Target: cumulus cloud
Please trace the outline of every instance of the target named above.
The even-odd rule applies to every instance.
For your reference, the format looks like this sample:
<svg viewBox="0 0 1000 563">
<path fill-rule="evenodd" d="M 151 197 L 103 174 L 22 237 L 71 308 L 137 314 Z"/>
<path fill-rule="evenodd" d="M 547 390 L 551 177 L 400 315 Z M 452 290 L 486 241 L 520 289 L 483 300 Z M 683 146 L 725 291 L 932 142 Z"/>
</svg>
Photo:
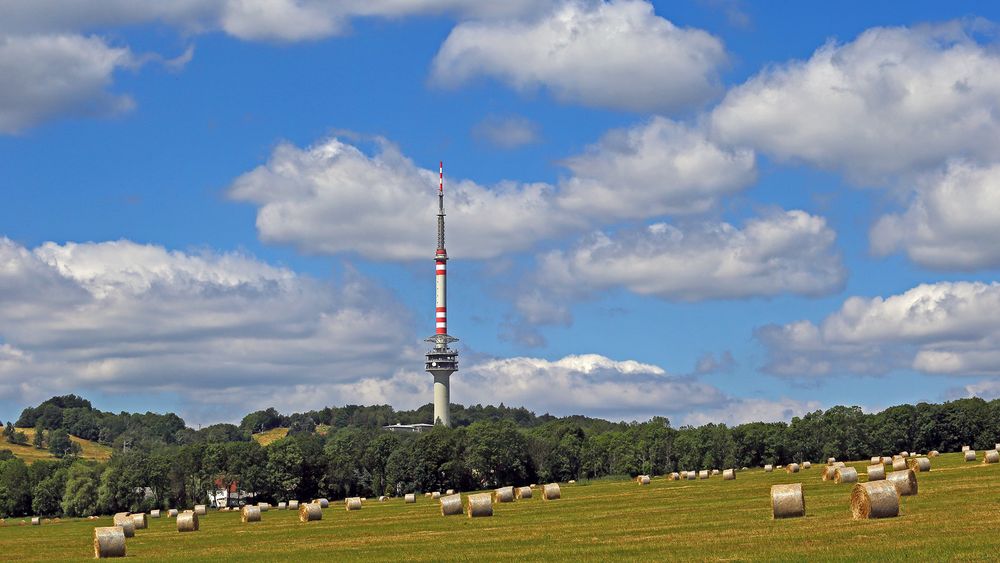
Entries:
<svg viewBox="0 0 1000 563">
<path fill-rule="evenodd" d="M 950 375 L 1000 375 L 1000 303 L 1000 284 L 973 282 L 942 282 L 920 285 L 898 295 L 871 298 L 851 297 L 844 302 L 841 308 L 817 325 L 809 321 L 799 321 L 784 325 L 769 325 L 757 329 L 756 336 L 769 355 L 764 371 L 785 376 L 808 376 L 835 373 L 879 374 L 898 369 L 912 369 L 927 373 Z"/>
<path fill-rule="evenodd" d="M 885 255 L 901 249 L 915 262 L 926 267 L 938 269 L 974 269 L 1000 266 L 1000 231 L 996 228 L 1000 223 L 1000 164 L 983 166 L 961 161 L 953 161 L 943 173 L 932 175 L 917 190 L 914 198 L 905 213 L 885 215 L 876 222 L 870 234 L 872 248 L 876 254 Z"/>
<path fill-rule="evenodd" d="M 719 39 L 702 30 L 678 27 L 669 21 L 656 15 L 650 2 L 637 0 L 589 1 L 577 0 L 564 3 L 540 17 L 529 20 L 499 20 L 462 22 L 452 30 L 433 61 L 432 79 L 437 85 L 458 86 L 478 76 L 491 76 L 521 91 L 544 88 L 560 101 L 634 111 L 671 111 L 703 104 L 720 90 L 718 73 L 726 58 L 724 47 Z"/>
<path fill-rule="evenodd" d="M 135 60 L 128 48 L 110 46 L 102 38 L 65 35 L 0 36 L 0 76 L 4 76 L 4 86 L 0 90 L 0 133 L 15 133 L 58 115 L 105 116 L 126 112 L 133 108 L 135 102 L 128 96 L 109 92 L 115 70 L 134 66 Z"/>
<path fill-rule="evenodd" d="M 846 273 L 840 257 L 834 247 L 835 235 L 824 219 L 794 209 L 748 220 L 742 229 L 727 223 L 701 223 L 680 227 L 658 222 L 642 230 L 612 234 L 597 232 L 569 251 L 553 251 L 540 257 L 537 285 L 559 294 L 578 294 L 622 286 L 638 294 L 682 301 L 697 301 L 709 299 L 734 299 L 790 293 L 805 295 L 822 295 L 836 291 L 843 285 Z"/>
<path fill-rule="evenodd" d="M 798 161 L 845 173 L 852 181 L 863 184 L 878 183 L 936 167 L 953 157 L 996 159 L 1000 154 L 1000 57 L 991 46 L 979 44 L 961 22 L 935 26 L 871 28 L 849 43 L 827 42 L 806 61 L 793 61 L 768 68 L 729 92 L 712 114 L 713 131 L 726 142 L 750 146 L 779 159 Z"/>
<path fill-rule="evenodd" d="M 540 139 L 540 133 L 538 124 L 522 116 L 488 116 L 473 127 L 472 134 L 474 138 L 487 142 L 499 148 L 511 149 L 530 144 L 537 143 Z"/>
<path fill-rule="evenodd" d="M 683 214 L 704 212 L 715 206 L 720 197 L 734 193 L 756 182 L 756 169 L 754 152 L 746 149 L 732 149 L 710 142 L 703 128 L 689 126 L 660 117 L 655 117 L 646 122 L 626 129 L 613 130 L 579 155 L 567 159 L 563 162 L 575 175 L 564 184 L 559 205 L 569 210 L 590 215 L 626 219 L 644 218 L 666 214 Z"/>
<path fill-rule="evenodd" d="M 304 387 L 323 387 L 329 390 L 363 388 L 367 381 L 385 378 L 407 362 L 419 363 L 407 311 L 376 285 L 353 274 L 340 284 L 314 279 L 237 254 L 184 253 L 126 241 L 62 245 L 47 243 L 32 250 L 0 238 L 0 368 L 6 397 L 29 402 L 57 393 L 83 389 L 114 393 L 177 392 L 195 404 L 217 399 L 214 392 L 279 397 L 291 380 Z"/>
<path fill-rule="evenodd" d="M 717 358 L 714 353 L 706 353 L 699 357 L 695 365 L 694 373 L 700 375 L 723 372 L 730 372 L 735 368 L 736 364 L 735 359 L 730 351 L 726 350 L 719 354 Z"/>
</svg>

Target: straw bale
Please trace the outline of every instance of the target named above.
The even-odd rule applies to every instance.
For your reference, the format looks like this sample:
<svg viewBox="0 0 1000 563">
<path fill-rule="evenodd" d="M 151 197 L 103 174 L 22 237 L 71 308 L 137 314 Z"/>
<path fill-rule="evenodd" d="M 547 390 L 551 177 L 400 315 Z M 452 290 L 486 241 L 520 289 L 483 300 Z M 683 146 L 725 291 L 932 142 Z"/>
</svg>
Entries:
<svg viewBox="0 0 1000 563">
<path fill-rule="evenodd" d="M 378 497 L 378 502 L 386 502 L 388 501 L 388 497 L 384 495 L 382 495 Z"/>
<path fill-rule="evenodd" d="M 94 550 L 94 558 L 103 558 L 126 557 L 126 541 L 123 529 L 117 525 L 110 527 L 98 527 L 94 528 L 94 538 L 93 542 Z"/>
<path fill-rule="evenodd" d="M 192 511 L 186 511 L 179 514 L 176 519 L 177 532 L 191 532 L 198 531 L 200 527 L 198 514 Z"/>
<path fill-rule="evenodd" d="M 568 481 L 567 484 L 575 484 L 576 482 L 576 480 L 572 480 L 572 479 Z"/>
<path fill-rule="evenodd" d="M 884 456 L 883 458 L 882 456 L 882 463 L 885 464 L 891 464 L 893 460 L 892 458 L 888 456 Z"/>
<path fill-rule="evenodd" d="M 698 478 L 704 480 L 704 479 L 708 479 L 710 478 L 710 474 L 708 470 L 700 470 L 698 474 Z"/>
<path fill-rule="evenodd" d="M 151 518 L 160 518 L 161 516 L 161 511 L 158 509 L 154 509 L 150 511 L 149 516 Z"/>
<path fill-rule="evenodd" d="M 455 494 L 455 490 L 453 489 L 447 489 L 445 493 L 445 495 L 451 495 Z"/>
<path fill-rule="evenodd" d="M 414 503 L 416 502 L 416 498 L 414 493 L 409 493 L 405 495 L 405 503 Z"/>
<path fill-rule="evenodd" d="M 531 487 L 520 487 L 515 490 L 515 495 L 517 499 L 528 499 L 532 498 L 533 493 Z"/>
<path fill-rule="evenodd" d="M 270 508 L 270 504 L 262 502 L 257 504 L 258 507 L 262 513 L 264 512 L 268 512 Z"/>
<path fill-rule="evenodd" d="M 685 477 L 686 480 L 696 480 L 698 475 L 696 471 L 687 471 Z"/>
<path fill-rule="evenodd" d="M 712 469 L 711 471 L 711 475 L 716 476 L 720 475 L 720 471 L 717 469 Z"/>
<path fill-rule="evenodd" d="M 867 481 L 873 481 L 884 480 L 886 476 L 884 464 L 878 463 L 880 464 L 869 465 L 867 468 Z"/>
<path fill-rule="evenodd" d="M 178 510 L 176 509 L 169 509 L 168 512 L 168 517 L 175 518 L 176 518 L 178 514 Z"/>
<path fill-rule="evenodd" d="M 202 504 L 198 505 L 194 505 L 194 513 L 198 515 L 199 516 L 206 516 L 207 514 L 207 509 L 206 505 Z"/>
<path fill-rule="evenodd" d="M 963 445 L 965 446 L 962 446 L 962 452 L 966 452 L 971 450 L 971 447 L 967 445 Z"/>
<path fill-rule="evenodd" d="M 544 485 L 542 498 L 547 501 L 550 500 L 556 500 L 561 498 L 561 491 L 558 483 L 552 483 Z"/>
<path fill-rule="evenodd" d="M 140 513 L 136 514 L 131 515 L 136 530 L 147 529 L 148 524 L 147 515 L 144 513 Z"/>
<path fill-rule="evenodd" d="M 809 461 L 804 461 L 802 464 L 802 469 L 810 469 L 811 467 L 811 462 Z"/>
<path fill-rule="evenodd" d="M 984 460 L 984 464 L 991 464 L 1000 463 L 1000 453 L 996 450 L 992 450 L 985 453 Z"/>
<path fill-rule="evenodd" d="M 940 455 L 939 451 L 935 450 L 931 450 L 928 454 L 928 457 L 937 457 Z"/>
<path fill-rule="evenodd" d="M 506 487 L 498 488 L 492 494 L 493 502 L 499 503 L 514 502 L 514 489 L 511 485 Z"/>
<path fill-rule="evenodd" d="M 438 491 L 436 491 L 431 493 L 431 498 L 434 499 L 438 499 L 441 497 L 441 493 Z"/>
<path fill-rule="evenodd" d="M 801 483 L 774 485 L 771 488 L 772 519 L 777 519 L 784 518 L 801 517 L 805 515 L 805 505 L 804 496 Z"/>
<path fill-rule="evenodd" d="M 850 502 L 853 519 L 885 518 L 898 516 L 900 500 L 896 487 L 888 480 L 859 483 L 853 488 Z"/>
<path fill-rule="evenodd" d="M 974 450 L 966 450 L 964 454 L 964 458 L 966 462 L 971 462 L 976 460 L 977 456 L 976 451 Z"/>
<path fill-rule="evenodd" d="M 298 509 L 298 513 L 300 522 L 309 522 L 322 520 L 322 515 L 323 513 L 321 505 L 314 503 L 301 503 Z"/>
<path fill-rule="evenodd" d="M 907 463 L 905 459 L 898 457 L 893 460 L 892 467 L 894 471 L 900 471 L 907 468 Z"/>
<path fill-rule="evenodd" d="M 916 495 L 918 491 L 918 487 L 916 475 L 914 471 L 910 469 L 899 471 L 895 471 L 888 474 L 886 480 L 895 486 L 900 496 L 907 496 Z"/>
<path fill-rule="evenodd" d="M 315 499 L 311 502 L 317 504 L 318 504 L 322 507 L 321 508 L 325 509 L 329 507 L 329 500 L 326 498 L 318 498 L 320 499 Z"/>
<path fill-rule="evenodd" d="M 351 497 L 345 499 L 345 507 L 346 511 L 354 511 L 361 510 L 363 505 L 362 501 L 360 497 Z"/>
<path fill-rule="evenodd" d="M 278 510 L 286 510 L 288 507 L 287 502 L 283 501 L 277 503 L 276 508 Z"/>
<path fill-rule="evenodd" d="M 870 464 L 873 465 L 880 464 L 881 462 L 881 457 L 879 456 L 872 456 L 870 460 Z"/>
<path fill-rule="evenodd" d="M 767 465 L 764 465 L 764 471 L 767 472 L 772 472 L 773 470 L 773 465 L 769 464 L 765 464 Z"/>
<path fill-rule="evenodd" d="M 463 510 L 461 495 L 455 494 L 444 496 L 440 498 L 440 507 L 442 516 L 457 515 L 462 514 Z"/>
<path fill-rule="evenodd" d="M 466 513 L 469 518 L 484 517 L 489 517 L 493 515 L 493 508 L 492 497 L 490 493 L 481 493 L 467 496 L 467 504 Z"/>
<path fill-rule="evenodd" d="M 298 510 L 300 503 L 298 500 L 289 500 L 287 506 L 288 510 Z"/>
<path fill-rule="evenodd" d="M 821 479 L 824 481 L 830 481 L 834 479 L 835 473 L 838 468 L 830 465 L 828 465 L 823 468 L 821 475 Z"/>
<path fill-rule="evenodd" d="M 927 472 L 931 470 L 931 463 L 928 457 L 919 457 L 909 460 L 909 468 L 917 472 Z"/>
<path fill-rule="evenodd" d="M 126 538 L 134 537 L 135 533 L 135 522 L 129 513 L 119 513 L 114 515 L 113 520 L 114 526 L 119 526 L 123 528 L 123 532 Z"/>
<path fill-rule="evenodd" d="M 39 517 L 32 517 L 31 520 L 31 525 L 34 526 L 40 526 L 41 524 L 41 518 Z"/>
<path fill-rule="evenodd" d="M 795 463 L 788 464 L 785 469 L 787 473 L 791 474 L 793 473 L 797 473 L 801 470 L 799 464 Z"/>
<path fill-rule="evenodd" d="M 827 461 L 827 465 L 832 465 L 836 462 L 836 458 L 832 457 L 829 457 Z"/>
<path fill-rule="evenodd" d="M 649 485 L 651 481 L 650 477 L 647 475 L 642 475 L 638 476 L 637 481 L 640 485 Z"/>
<path fill-rule="evenodd" d="M 668 475 L 667 479 L 671 481 L 679 480 L 680 478 L 680 473 L 676 472 L 673 472 Z"/>
<path fill-rule="evenodd" d="M 247 505 L 242 507 L 241 514 L 241 522 L 244 523 L 261 522 L 261 508 L 258 506 L 253 506 Z"/>
<path fill-rule="evenodd" d="M 905 458 L 910 456 L 909 452 L 907 451 L 902 451 L 900 454 L 901 457 Z"/>
<path fill-rule="evenodd" d="M 722 472 L 723 480 L 735 480 L 736 478 L 736 474 L 734 469 L 727 469 Z"/>
<path fill-rule="evenodd" d="M 839 484 L 850 483 L 854 483 L 858 482 L 858 475 L 857 470 L 853 467 L 840 467 L 836 469 L 834 479 L 835 483 Z"/>
</svg>

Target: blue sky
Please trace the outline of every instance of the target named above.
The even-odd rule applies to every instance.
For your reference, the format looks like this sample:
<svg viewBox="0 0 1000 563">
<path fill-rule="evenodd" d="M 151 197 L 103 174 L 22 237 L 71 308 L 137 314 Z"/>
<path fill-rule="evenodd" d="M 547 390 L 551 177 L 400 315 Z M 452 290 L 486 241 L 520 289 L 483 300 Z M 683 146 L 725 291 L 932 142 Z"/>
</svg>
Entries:
<svg viewBox="0 0 1000 563">
<path fill-rule="evenodd" d="M 0 417 L 15 418 L 20 409 L 54 394 L 79 392 L 107 410 L 175 410 L 196 424 L 230 419 L 271 404 L 286 412 L 350 403 L 388 403 L 408 409 L 430 401 L 430 376 L 420 371 L 425 336 L 433 332 L 433 214 L 437 161 L 444 160 L 449 214 L 450 332 L 461 338 L 462 370 L 452 378 L 454 402 L 524 405 L 536 411 L 630 420 L 665 414 L 677 423 L 777 420 L 839 403 L 878 409 L 892 404 L 1000 394 L 1000 286 L 994 285 L 1000 265 L 1000 67 L 993 6 L 976 2 L 812 3 L 573 1 L 486 3 L 463 0 L 130 2 L 0 2 Z"/>
</svg>

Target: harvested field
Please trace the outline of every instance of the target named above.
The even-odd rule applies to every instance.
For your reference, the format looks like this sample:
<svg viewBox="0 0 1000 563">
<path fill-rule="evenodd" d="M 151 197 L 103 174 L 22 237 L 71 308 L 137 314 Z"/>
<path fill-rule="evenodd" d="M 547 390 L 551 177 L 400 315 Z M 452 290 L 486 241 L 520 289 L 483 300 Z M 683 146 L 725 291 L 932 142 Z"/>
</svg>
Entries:
<svg viewBox="0 0 1000 563">
<path fill-rule="evenodd" d="M 965 463 L 960 452 L 936 457 L 933 471 L 920 474 L 920 495 L 902 498 L 899 518 L 853 521 L 850 509 L 851 487 L 824 483 L 814 474 L 765 473 L 760 469 L 742 471 L 737 480 L 677 481 L 657 479 L 642 488 L 629 480 L 580 481 L 573 487 L 562 487 L 562 499 L 545 503 L 539 497 L 495 505 L 493 518 L 441 518 L 438 502 L 405 503 L 399 498 L 367 505 L 360 511 L 326 510 L 322 520 L 301 524 L 295 511 L 270 511 L 264 521 L 250 526 L 241 524 L 239 512 L 214 513 L 202 520 L 199 533 L 178 534 L 173 519 L 149 519 L 147 530 L 139 530 L 127 543 L 129 557 L 145 560 L 290 560 L 315 558 L 366 561 L 459 561 L 479 558 L 486 552 L 501 560 L 696 560 L 885 560 L 886 553 L 917 554 L 930 560 L 979 560 L 996 549 L 996 513 L 980 511 L 984 499 L 995 498 L 996 484 L 1000 479 L 1000 464 Z M 36 527 L 9 525 L 0 529 L 0 547 L 8 561 L 63 561 L 93 558 L 93 527 L 112 525 L 110 516 L 93 521 L 68 519 Z M 771 520 L 770 486 L 785 483 L 801 483 L 807 500 L 807 515 L 802 518 Z M 863 472 L 870 460 L 847 463 Z"/>
</svg>

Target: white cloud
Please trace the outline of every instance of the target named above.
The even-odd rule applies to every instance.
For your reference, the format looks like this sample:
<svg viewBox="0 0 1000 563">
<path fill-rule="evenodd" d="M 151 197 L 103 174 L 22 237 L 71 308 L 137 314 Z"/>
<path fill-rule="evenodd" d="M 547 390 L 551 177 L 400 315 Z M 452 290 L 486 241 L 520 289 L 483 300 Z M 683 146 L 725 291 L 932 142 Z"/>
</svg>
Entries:
<svg viewBox="0 0 1000 563">
<path fill-rule="evenodd" d="M 630 219 L 651 217 L 667 214 L 703 213 L 715 206 L 719 198 L 737 192 L 756 181 L 755 155 L 751 150 L 722 147 L 710 141 L 701 127 L 692 127 L 660 117 L 655 117 L 646 122 L 630 128 L 610 131 L 599 142 L 587 148 L 582 154 L 567 159 L 563 162 L 575 175 L 564 184 L 559 205 L 571 211 L 598 217 Z"/>
<path fill-rule="evenodd" d="M 843 285 L 846 274 L 839 255 L 834 249 L 835 235 L 824 219 L 801 211 L 786 211 L 748 220 L 742 230 L 727 223 L 702 223 L 680 228 L 662 223 L 652 225 L 642 230 L 611 235 L 596 233 L 568 252 L 554 251 L 541 257 L 537 285 L 557 294 L 578 294 L 622 286 L 640 295 L 651 295 L 671 300 L 694 301 L 709 299 L 732 299 L 783 294 L 820 295 L 836 291 Z"/>
<path fill-rule="evenodd" d="M 488 116 L 473 127 L 472 132 L 473 137 L 487 142 L 497 147 L 505 149 L 511 149 L 538 142 L 541 138 L 538 124 L 522 116 Z"/>
<path fill-rule="evenodd" d="M 953 157 L 996 159 L 1000 151 L 1000 57 L 992 47 L 979 44 L 959 22 L 941 26 L 871 28 L 849 43 L 828 42 L 805 61 L 794 61 L 770 67 L 729 92 L 713 113 L 712 122 L 717 136 L 727 142 L 751 146 L 777 158 L 800 161 L 823 168 L 841 171 L 857 183 L 877 183 L 933 168 Z"/>
<path fill-rule="evenodd" d="M 99 37 L 86 37 L 75 35 L 0 36 L 0 71 L 4 84 L 0 91 L 0 133 L 15 133 L 58 115 L 103 116 L 126 112 L 134 106 L 132 99 L 126 95 L 115 94 L 109 91 L 116 70 L 133 66 L 135 62 L 128 48 L 112 47 Z"/>
<path fill-rule="evenodd" d="M 98 390 L 107 393 L 179 393 L 192 404 L 212 403 L 224 395 L 280 397 L 292 380 L 303 387 L 323 386 L 331 392 L 363 386 L 366 381 L 385 378 L 407 363 L 420 364 L 407 311 L 374 284 L 353 274 L 338 286 L 265 264 L 242 254 L 184 253 L 126 241 L 60 245 L 49 243 L 30 250 L 0 238 L 0 371 L 5 397 L 30 402 L 61 392 Z"/>
<path fill-rule="evenodd" d="M 720 407 L 696 411 L 684 416 L 681 420 L 682 424 L 697 426 L 713 423 L 718 424 L 736 425 L 753 422 L 786 422 L 797 416 L 801 416 L 807 413 L 822 409 L 821 403 L 817 401 L 802 401 L 785 398 L 775 400 L 751 398 L 731 399 Z"/>
<path fill-rule="evenodd" d="M 340 32 L 346 23 L 339 19 L 337 13 L 331 13 L 330 6 L 317 2 L 304 2 L 296 0 L 227 0 L 221 16 L 221 27 L 229 34 L 246 40 L 272 40 L 297 41 L 324 38 Z"/>
<path fill-rule="evenodd" d="M 635 111 L 669 111 L 703 104 L 720 90 L 718 69 L 727 60 L 721 40 L 701 30 L 679 27 L 655 14 L 652 4 L 638 0 L 590 1 L 568 1 L 541 17 L 531 20 L 499 20 L 462 22 L 452 30 L 433 61 L 432 81 L 445 86 L 457 86 L 479 76 L 492 76 L 519 90 L 546 89 L 561 101 Z"/>
<path fill-rule="evenodd" d="M 1000 165 L 980 166 L 966 162 L 951 162 L 945 172 L 931 176 L 918 190 L 905 213 L 884 215 L 875 223 L 870 235 L 872 247 L 876 254 L 884 255 L 901 249 L 915 262 L 923 266 L 938 269 L 974 269 L 1000 266 L 1000 193 Z"/>
<path fill-rule="evenodd" d="M 1000 354 L 996 351 L 1000 342 L 1000 284 L 972 282 L 942 282 L 934 284 L 922 284 L 898 295 L 871 298 L 851 297 L 840 308 L 817 325 L 808 321 L 766 326 L 757 330 L 756 335 L 767 350 L 768 361 L 764 371 L 787 376 L 825 375 L 832 373 L 880 374 L 897 369 L 913 369 L 927 373 L 951 375 L 1000 375 Z"/>
</svg>

